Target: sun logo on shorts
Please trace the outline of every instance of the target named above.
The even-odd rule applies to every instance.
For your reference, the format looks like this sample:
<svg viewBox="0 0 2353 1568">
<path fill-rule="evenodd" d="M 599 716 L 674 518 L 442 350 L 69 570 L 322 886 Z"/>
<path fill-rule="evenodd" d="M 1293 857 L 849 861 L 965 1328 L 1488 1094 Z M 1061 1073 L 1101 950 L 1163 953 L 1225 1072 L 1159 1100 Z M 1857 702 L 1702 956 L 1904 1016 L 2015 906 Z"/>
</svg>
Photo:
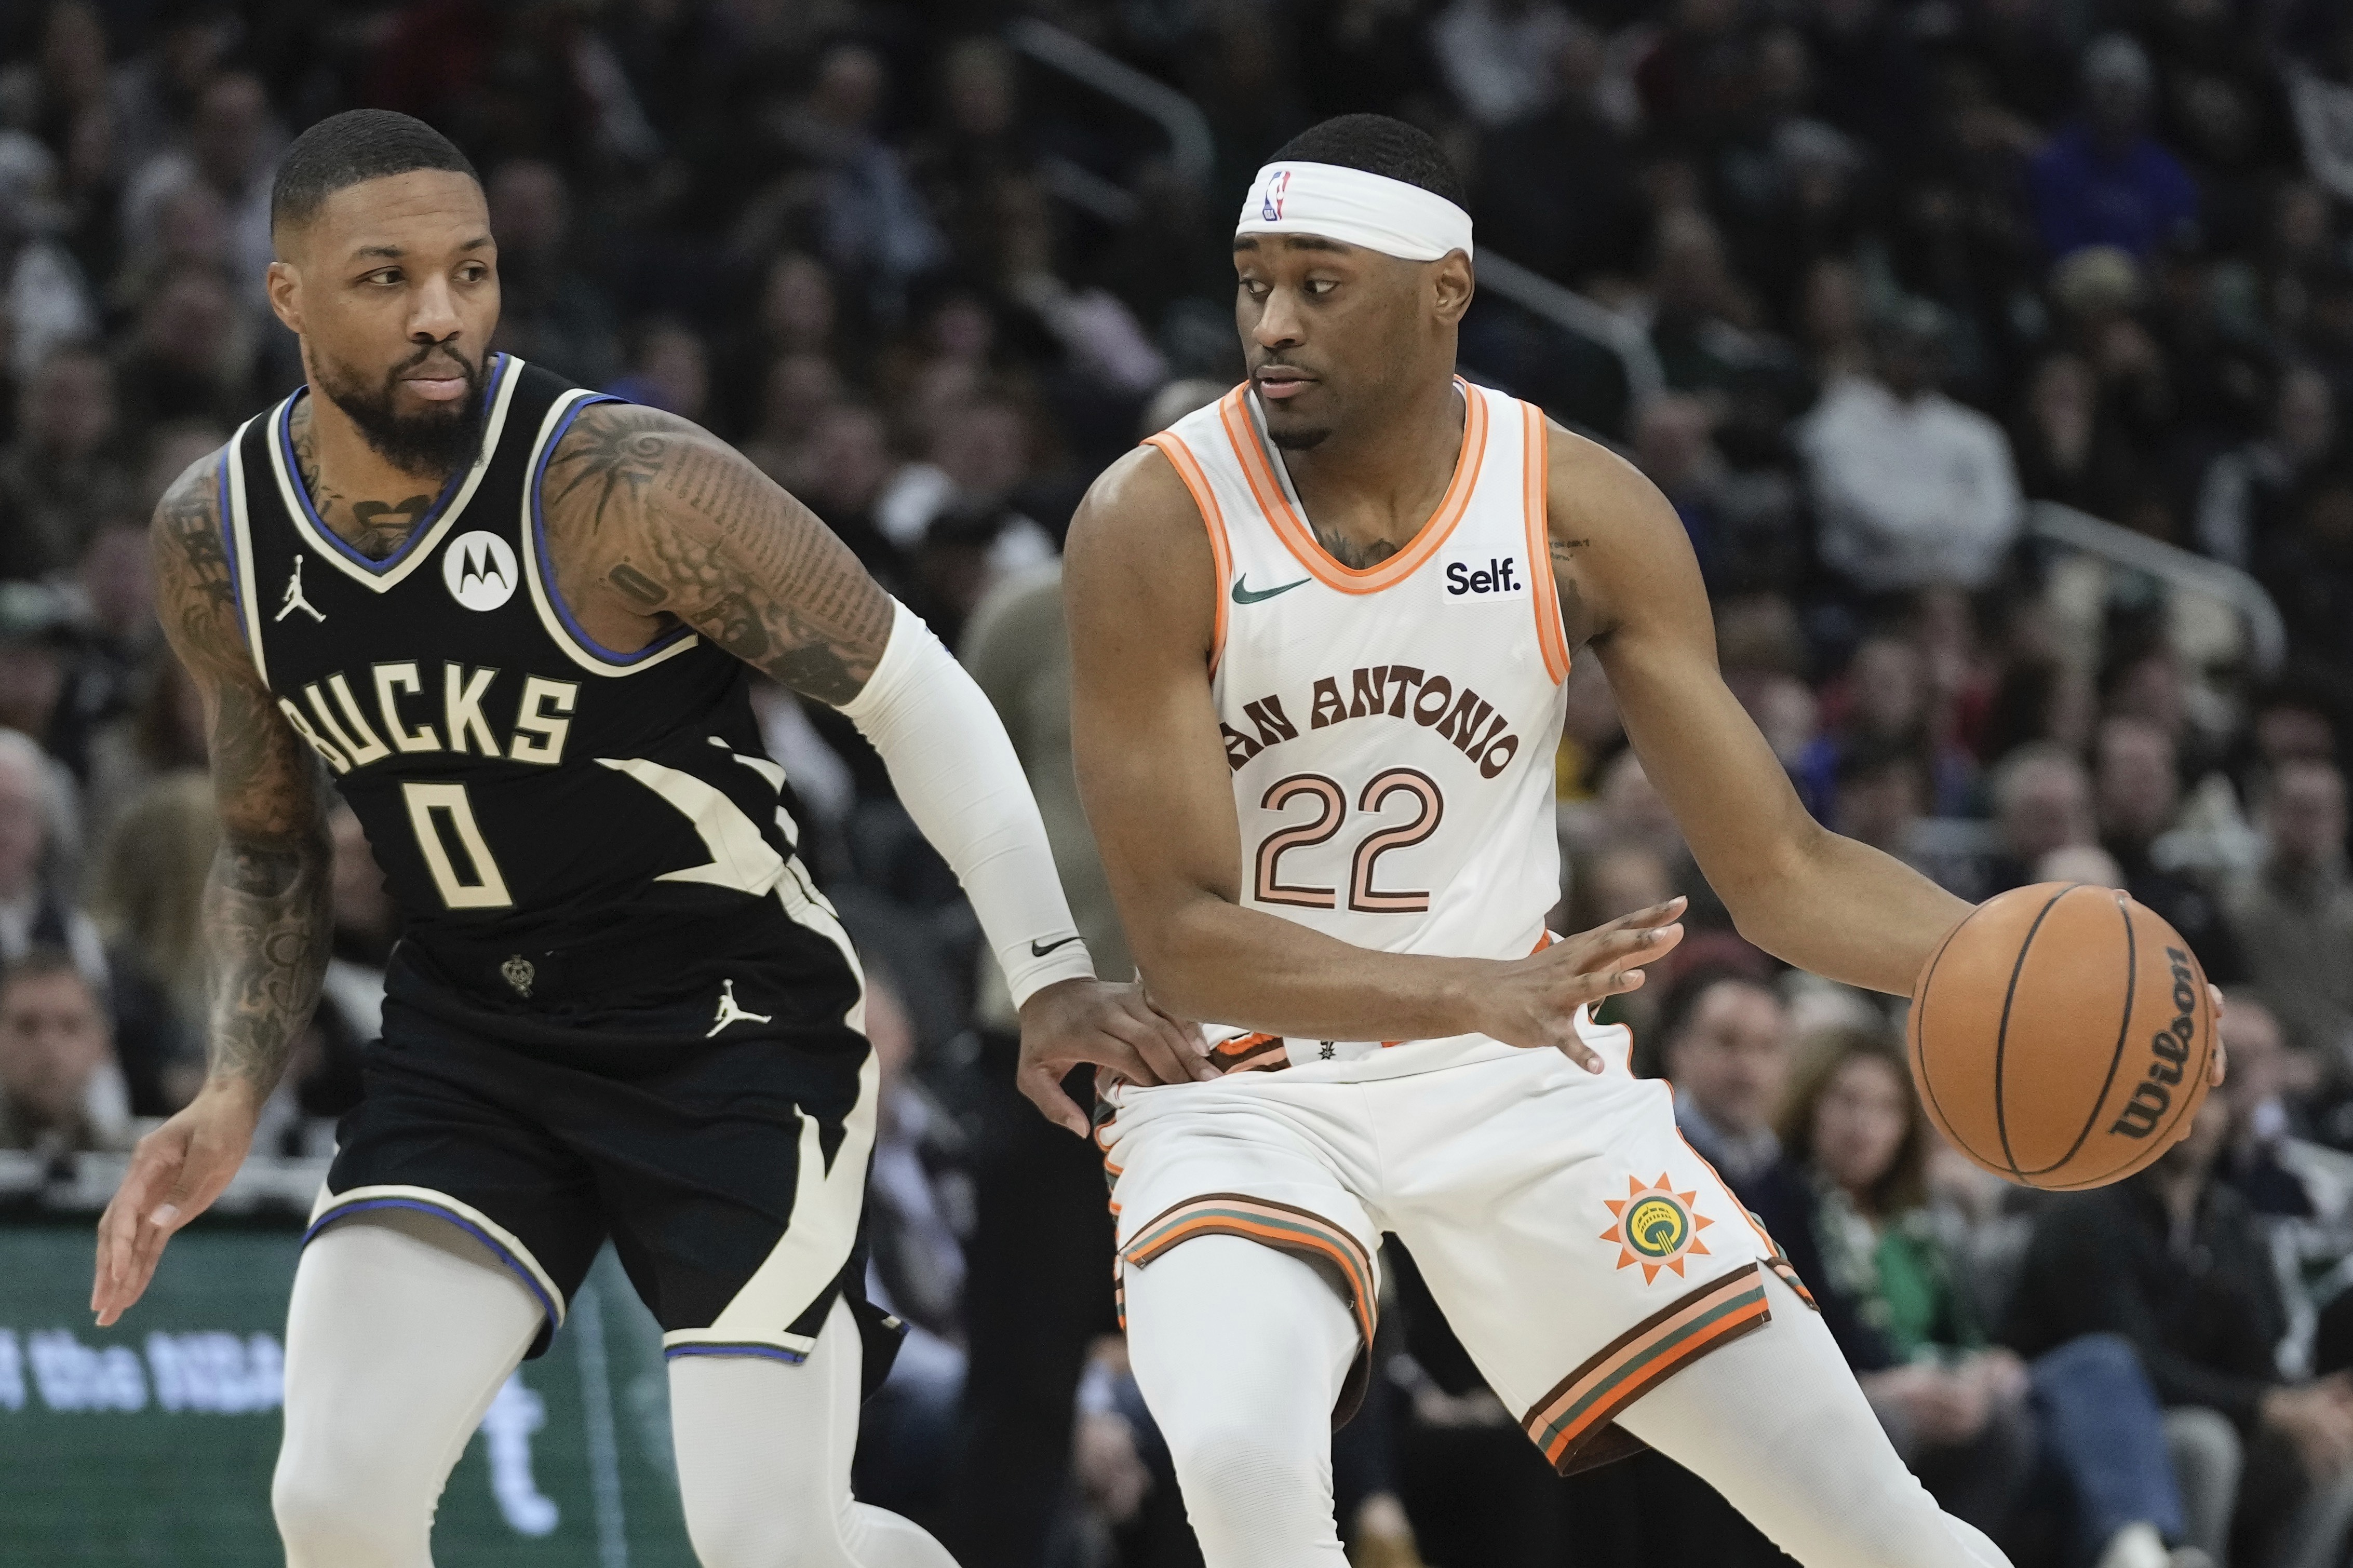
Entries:
<svg viewBox="0 0 2353 1568">
<path fill-rule="evenodd" d="M 1695 1193 L 1677 1194 L 1671 1190 L 1668 1175 L 1664 1173 L 1649 1187 L 1630 1176 L 1628 1197 L 1604 1203 L 1618 1222 L 1599 1238 L 1620 1245 L 1618 1269 L 1639 1264 L 1649 1285 L 1662 1268 L 1683 1278 L 1684 1259 L 1691 1255 L 1709 1255 L 1696 1233 L 1715 1223 L 1695 1211 Z"/>
</svg>

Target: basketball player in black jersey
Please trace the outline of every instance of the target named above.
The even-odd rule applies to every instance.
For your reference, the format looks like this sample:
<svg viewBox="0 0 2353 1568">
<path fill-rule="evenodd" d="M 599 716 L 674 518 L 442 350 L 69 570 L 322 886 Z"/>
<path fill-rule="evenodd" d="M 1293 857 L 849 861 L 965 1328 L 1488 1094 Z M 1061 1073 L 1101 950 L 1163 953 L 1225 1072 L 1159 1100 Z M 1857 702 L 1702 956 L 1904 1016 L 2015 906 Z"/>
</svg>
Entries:
<svg viewBox="0 0 2353 1568">
<path fill-rule="evenodd" d="M 272 307 L 300 336 L 308 384 L 183 476 L 159 505 L 153 539 L 164 628 L 204 694 L 224 837 L 206 891 L 216 988 L 204 1091 L 142 1145 L 101 1225 L 92 1308 L 110 1324 L 140 1297 L 166 1242 L 228 1183 L 316 999 L 328 952 L 323 777 L 353 806 L 405 918 L 363 1102 L 345 1121 L 294 1284 L 287 1338 L 286 1432 L 272 1499 L 294 1568 L 426 1568 L 433 1502 L 467 1437 L 517 1362 L 543 1350 L 606 1237 L 665 1331 L 685 1518 L 710 1568 L 940 1568 L 947 1554 L 916 1527 L 848 1498 L 859 1390 L 887 1366 L 894 1327 L 863 1301 L 860 1211 L 876 1096 L 856 954 L 796 855 L 795 804 L 761 743 L 745 689 L 754 669 L 847 711 L 881 750 L 909 811 L 962 877 L 1020 1007 L 1034 1097 L 1071 1115 L 1052 1079 L 1082 1059 L 1151 1082 L 1208 1075 L 1192 1046 L 1131 988 L 1097 984 L 1061 897 L 1035 806 L 993 710 L 923 625 L 884 594 L 816 518 L 732 450 L 683 420 L 581 390 L 489 347 L 499 311 L 496 253 L 478 179 L 453 145 L 408 117 L 364 110 L 321 122 L 289 149 L 273 188 Z"/>
</svg>

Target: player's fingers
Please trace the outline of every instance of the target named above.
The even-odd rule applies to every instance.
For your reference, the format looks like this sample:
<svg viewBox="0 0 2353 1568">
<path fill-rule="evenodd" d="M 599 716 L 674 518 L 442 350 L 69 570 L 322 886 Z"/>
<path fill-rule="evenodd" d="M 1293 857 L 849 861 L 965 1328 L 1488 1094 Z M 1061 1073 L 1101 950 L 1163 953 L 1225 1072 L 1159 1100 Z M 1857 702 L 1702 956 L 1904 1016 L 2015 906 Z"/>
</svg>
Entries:
<svg viewBox="0 0 2353 1568">
<path fill-rule="evenodd" d="M 1156 1019 L 1148 1023 L 1121 1014 L 1105 1022 L 1105 1037 L 1120 1042 L 1142 1065 L 1145 1075 L 1136 1081 L 1157 1084 L 1186 1083 L 1198 1077 L 1216 1076 L 1206 1061 L 1183 1043 L 1173 1031 L 1159 1026 Z"/>
<path fill-rule="evenodd" d="M 2221 987 L 2210 982 L 2208 987 L 2217 1028 L 2210 1065 L 2210 1087 L 2220 1087 L 2225 1080 L 2227 1073 L 2227 1050 L 2219 1032 L 2219 1025 L 2225 1009 L 2225 998 Z"/>
<path fill-rule="evenodd" d="M 1061 1089 L 1060 1081 L 1047 1067 L 1038 1064 L 1023 1067 L 1017 1076 L 1017 1083 L 1021 1091 L 1049 1121 L 1081 1137 L 1086 1136 L 1088 1128 L 1087 1118 L 1076 1102 Z"/>
<path fill-rule="evenodd" d="M 1575 952 L 1564 955 L 1568 963 L 1588 971 L 1649 962 L 1662 955 L 1679 943 L 1684 934 L 1683 926 L 1677 922 L 1660 925 L 1646 925 L 1597 932 L 1580 941 Z"/>
<path fill-rule="evenodd" d="M 119 1189 L 101 1218 L 100 1229 L 100 1286 L 107 1300 L 97 1304 L 104 1311 L 107 1300 L 113 1303 L 117 1311 L 129 1304 L 121 1294 L 133 1269 L 140 1215 L 151 1204 L 155 1188 L 176 1161 L 159 1152 L 157 1145 L 144 1142 L 135 1154 Z"/>
<path fill-rule="evenodd" d="M 1583 1040 L 1572 1026 L 1556 1035 L 1555 1048 L 1588 1073 L 1598 1074 L 1604 1070 L 1602 1059 Z"/>
<path fill-rule="evenodd" d="M 1199 1079 L 1219 1076 L 1205 1060 L 1209 1048 L 1197 1024 L 1179 1018 L 1155 1005 L 1140 992 L 1123 1000 L 1122 1010 L 1137 1028 L 1159 1039 L 1176 1059 L 1196 1064 L 1188 1076 Z"/>
<path fill-rule="evenodd" d="M 1680 895 L 1663 901 L 1623 915 L 1599 927 L 1591 934 L 1663 924 L 1679 917 L 1687 904 L 1687 899 Z"/>
</svg>

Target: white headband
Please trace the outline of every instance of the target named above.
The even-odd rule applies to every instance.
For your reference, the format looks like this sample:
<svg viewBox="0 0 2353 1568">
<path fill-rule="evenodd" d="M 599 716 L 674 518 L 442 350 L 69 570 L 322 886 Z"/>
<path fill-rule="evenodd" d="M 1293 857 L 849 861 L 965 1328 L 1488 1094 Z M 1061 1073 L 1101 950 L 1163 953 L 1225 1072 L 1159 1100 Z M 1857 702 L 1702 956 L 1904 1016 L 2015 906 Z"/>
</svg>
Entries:
<svg viewBox="0 0 2353 1568">
<path fill-rule="evenodd" d="M 1314 162 L 1286 162 L 1265 165 L 1259 172 L 1240 215 L 1236 235 L 1264 233 L 1314 234 L 1412 261 L 1433 261 L 1454 250 L 1472 253 L 1472 222 L 1463 208 L 1436 194 L 1405 182 L 1352 168 Z"/>
</svg>

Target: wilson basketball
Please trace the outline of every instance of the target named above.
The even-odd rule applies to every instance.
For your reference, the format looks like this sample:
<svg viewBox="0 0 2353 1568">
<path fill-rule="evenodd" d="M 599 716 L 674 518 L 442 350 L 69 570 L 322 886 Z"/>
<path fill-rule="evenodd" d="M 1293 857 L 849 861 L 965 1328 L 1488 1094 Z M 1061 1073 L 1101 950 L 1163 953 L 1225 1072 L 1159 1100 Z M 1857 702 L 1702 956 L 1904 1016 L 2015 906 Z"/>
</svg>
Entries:
<svg viewBox="0 0 2353 1568">
<path fill-rule="evenodd" d="M 1907 1030 L 1914 1075 L 1929 1116 L 1950 1142 L 1978 1164 L 2018 1184 L 2050 1190 L 2084 1189 L 2113 1183 L 2143 1169 L 2186 1132 L 2207 1090 L 2215 1021 L 2204 973 L 2182 939 L 2165 921 L 2119 890 L 2082 884 L 2045 883 L 2010 890 L 1983 903 L 1948 934 L 1916 983 Z"/>
</svg>

